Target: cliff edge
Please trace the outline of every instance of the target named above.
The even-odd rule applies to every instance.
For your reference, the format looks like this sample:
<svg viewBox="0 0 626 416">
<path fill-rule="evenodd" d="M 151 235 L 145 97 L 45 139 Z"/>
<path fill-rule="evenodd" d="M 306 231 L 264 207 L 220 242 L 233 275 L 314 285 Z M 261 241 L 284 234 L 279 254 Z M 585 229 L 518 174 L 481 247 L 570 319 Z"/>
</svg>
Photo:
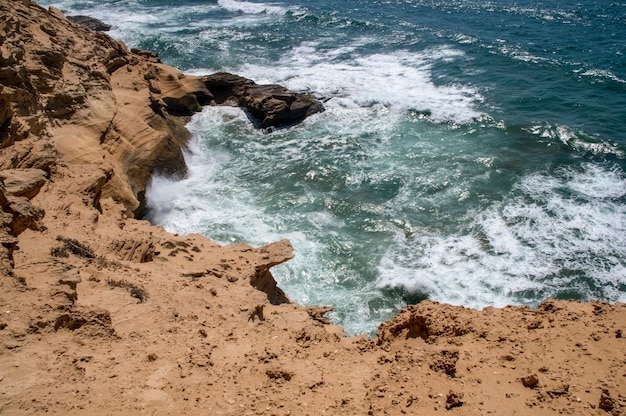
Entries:
<svg viewBox="0 0 626 416">
<path fill-rule="evenodd" d="M 148 180 L 155 172 L 184 176 L 183 149 L 188 138 L 185 121 L 204 105 L 241 105 L 255 125 L 269 130 L 291 125 L 324 109 L 312 95 L 289 92 L 279 86 L 263 86 L 229 73 L 192 77 L 162 63 L 150 51 L 130 50 L 122 43 L 70 21 L 56 8 L 44 9 L 28 0 L 0 0 L 0 414 L 97 414 L 276 415 L 527 414 L 626 415 L 626 304 L 546 301 L 536 311 L 525 307 L 489 308 L 479 311 L 427 301 L 404 309 L 395 318 L 382 324 L 376 338 L 347 337 L 323 316 L 330 308 L 301 306 L 290 302 L 274 281 L 270 269 L 294 256 L 288 240 L 257 248 L 244 245 L 221 246 L 200 235 L 178 236 L 136 218 Z"/>
</svg>

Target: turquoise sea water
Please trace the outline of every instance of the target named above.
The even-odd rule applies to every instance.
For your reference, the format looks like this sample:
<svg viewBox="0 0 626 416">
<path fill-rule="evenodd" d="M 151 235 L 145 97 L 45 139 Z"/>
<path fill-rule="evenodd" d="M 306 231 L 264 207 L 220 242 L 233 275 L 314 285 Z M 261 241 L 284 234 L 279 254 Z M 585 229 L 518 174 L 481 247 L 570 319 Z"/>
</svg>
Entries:
<svg viewBox="0 0 626 416">
<path fill-rule="evenodd" d="M 546 297 L 626 301 L 626 1 L 489 1 L 455 0 L 261 1 L 63 0 L 39 2 L 61 8 L 69 14 L 87 14 L 114 25 L 111 35 L 135 47 L 158 51 L 163 61 L 191 74 L 231 71 L 264 83 L 276 83 L 329 98 L 325 111 L 298 126 L 270 134 L 255 131 L 238 108 L 206 108 L 189 124 L 194 136 L 188 156 L 190 176 L 181 181 L 155 177 L 148 195 L 152 220 L 177 233 L 200 232 L 221 243 L 243 242 L 259 246 L 285 237 L 293 242 L 297 258 L 274 269 L 274 275 L 291 298 L 303 304 L 334 305 L 333 319 L 351 334 L 372 332 L 401 307 L 426 298 L 478 308 L 511 304 L 535 305 Z"/>
</svg>

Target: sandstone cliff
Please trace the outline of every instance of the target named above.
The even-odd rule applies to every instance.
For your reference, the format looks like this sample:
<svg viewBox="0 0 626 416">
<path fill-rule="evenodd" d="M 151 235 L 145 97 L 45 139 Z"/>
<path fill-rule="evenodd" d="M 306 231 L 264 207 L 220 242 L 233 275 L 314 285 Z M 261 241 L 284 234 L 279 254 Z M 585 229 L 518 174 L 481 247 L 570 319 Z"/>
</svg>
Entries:
<svg viewBox="0 0 626 416">
<path fill-rule="evenodd" d="M 328 307 L 305 308 L 290 302 L 271 277 L 270 268 L 293 257 L 290 242 L 282 241 L 258 248 L 243 245 L 220 246 L 200 235 L 176 236 L 135 217 L 148 179 L 158 170 L 183 176 L 187 117 L 204 105 L 240 105 L 247 110 L 252 122 L 263 128 L 289 125 L 324 108 L 310 95 L 290 93 L 278 86 L 261 86 L 231 74 L 190 77 L 162 63 L 150 52 L 129 50 L 124 44 L 71 22 L 57 9 L 46 10 L 27 0 L 0 0 L 0 371 L 0 414 L 176 414 L 359 415 L 456 413 L 465 415 L 494 414 L 625 414 L 626 399 L 626 305 L 548 301 L 537 310 L 519 307 L 479 311 L 428 302 L 406 308 L 395 318 L 381 325 L 377 338 L 347 338 L 323 317 Z"/>
</svg>

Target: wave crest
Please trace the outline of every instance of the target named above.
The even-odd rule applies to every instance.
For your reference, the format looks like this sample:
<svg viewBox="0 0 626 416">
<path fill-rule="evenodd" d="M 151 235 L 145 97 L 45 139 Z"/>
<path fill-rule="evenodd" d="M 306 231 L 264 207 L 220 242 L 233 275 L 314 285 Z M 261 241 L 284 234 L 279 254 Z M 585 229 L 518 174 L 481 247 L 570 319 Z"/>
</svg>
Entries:
<svg viewBox="0 0 626 416">
<path fill-rule="evenodd" d="M 246 14 L 256 14 L 279 15 L 286 15 L 291 9 L 268 3 L 257 3 L 233 0 L 218 0 L 218 5 L 224 9 L 233 12 L 238 12 Z"/>
</svg>

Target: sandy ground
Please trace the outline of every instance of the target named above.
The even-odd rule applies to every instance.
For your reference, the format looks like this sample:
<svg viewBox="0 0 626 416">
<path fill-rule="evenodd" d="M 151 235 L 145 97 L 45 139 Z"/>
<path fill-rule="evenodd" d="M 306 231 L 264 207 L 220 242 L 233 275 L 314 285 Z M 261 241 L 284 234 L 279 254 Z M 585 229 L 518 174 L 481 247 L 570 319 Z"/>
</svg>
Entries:
<svg viewBox="0 0 626 416">
<path fill-rule="evenodd" d="M 178 99 L 203 87 L 145 52 L 130 52 L 124 45 L 69 22 L 56 10 L 45 10 L 28 1 L 0 0 L 0 196 L 1 216 L 0 251 L 0 414 L 305 415 L 429 415 L 443 413 L 466 415 L 626 414 L 626 304 L 545 301 L 537 310 L 515 307 L 479 311 L 427 301 L 407 308 L 381 326 L 377 338 L 345 337 L 341 328 L 327 323 L 323 308 L 306 308 L 290 302 L 271 277 L 270 268 L 293 257 L 289 241 L 276 242 L 263 247 L 221 246 L 200 235 L 178 236 L 133 217 L 151 174 L 160 166 L 184 175 L 181 148 L 185 142 L 184 119 L 163 114 L 164 98 Z"/>
</svg>

